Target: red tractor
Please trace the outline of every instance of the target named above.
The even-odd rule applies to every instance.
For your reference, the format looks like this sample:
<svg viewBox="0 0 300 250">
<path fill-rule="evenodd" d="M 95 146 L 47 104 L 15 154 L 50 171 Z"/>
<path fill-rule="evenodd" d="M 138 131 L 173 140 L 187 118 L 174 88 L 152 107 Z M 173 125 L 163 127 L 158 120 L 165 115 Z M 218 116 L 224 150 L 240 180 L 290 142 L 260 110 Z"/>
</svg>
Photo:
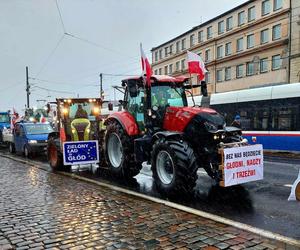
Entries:
<svg viewBox="0 0 300 250">
<path fill-rule="evenodd" d="M 132 177 L 138 174 L 142 167 L 143 162 L 151 163 L 154 181 L 159 191 L 168 194 L 174 194 L 180 191 L 191 192 L 196 184 L 197 176 L 197 169 L 201 167 L 205 169 L 209 176 L 219 182 L 222 181 L 222 172 L 219 167 L 222 160 L 219 149 L 229 143 L 244 143 L 241 136 L 241 130 L 233 127 L 226 127 L 224 118 L 214 110 L 197 106 L 188 107 L 186 93 L 193 87 L 198 87 L 202 85 L 190 85 L 188 77 L 151 76 L 151 86 L 147 86 L 143 77 L 130 78 L 122 81 L 122 85 L 125 89 L 125 95 L 122 104 L 125 111 L 116 112 L 110 115 L 105 121 L 106 131 L 104 144 L 106 160 L 111 173 L 120 177 Z"/>
</svg>

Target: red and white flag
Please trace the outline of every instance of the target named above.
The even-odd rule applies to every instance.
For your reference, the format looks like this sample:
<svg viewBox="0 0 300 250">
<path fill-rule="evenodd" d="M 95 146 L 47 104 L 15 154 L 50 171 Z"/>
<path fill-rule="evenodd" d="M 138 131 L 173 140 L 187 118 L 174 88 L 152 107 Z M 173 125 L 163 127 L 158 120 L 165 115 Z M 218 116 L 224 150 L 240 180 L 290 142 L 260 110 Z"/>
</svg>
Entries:
<svg viewBox="0 0 300 250">
<path fill-rule="evenodd" d="M 153 73 L 152 72 L 151 66 L 148 59 L 147 58 L 143 50 L 142 45 L 141 43 L 140 46 L 141 56 L 142 70 L 142 74 L 145 75 L 146 75 L 146 85 L 150 87 L 151 83 L 150 84 L 150 79 Z"/>
<path fill-rule="evenodd" d="M 199 75 L 199 80 L 201 81 L 205 78 L 205 74 L 207 71 L 205 67 L 205 65 L 201 57 L 198 55 L 189 51 L 187 51 L 187 53 L 188 69 L 190 74 L 195 74 Z"/>
</svg>

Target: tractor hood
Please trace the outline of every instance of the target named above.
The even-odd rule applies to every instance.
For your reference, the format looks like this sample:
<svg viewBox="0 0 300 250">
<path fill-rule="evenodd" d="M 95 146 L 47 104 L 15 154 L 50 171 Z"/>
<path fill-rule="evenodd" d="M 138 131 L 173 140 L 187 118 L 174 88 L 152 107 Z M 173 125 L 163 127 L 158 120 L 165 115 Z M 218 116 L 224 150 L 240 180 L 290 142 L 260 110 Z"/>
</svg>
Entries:
<svg viewBox="0 0 300 250">
<path fill-rule="evenodd" d="M 208 126 L 211 125 L 211 129 L 223 129 L 224 124 L 225 124 L 224 120 L 221 115 L 220 115 L 214 110 L 209 108 L 195 107 L 167 107 L 163 126 L 165 130 L 172 131 L 184 132 L 187 126 L 192 120 L 196 119 L 204 123 Z"/>
</svg>

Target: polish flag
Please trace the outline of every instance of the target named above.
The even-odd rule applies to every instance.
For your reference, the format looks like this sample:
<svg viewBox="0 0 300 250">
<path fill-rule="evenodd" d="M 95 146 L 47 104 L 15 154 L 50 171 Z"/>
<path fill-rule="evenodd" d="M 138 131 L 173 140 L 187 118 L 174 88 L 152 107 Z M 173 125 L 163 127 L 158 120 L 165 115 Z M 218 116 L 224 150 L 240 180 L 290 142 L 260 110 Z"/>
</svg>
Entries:
<svg viewBox="0 0 300 250">
<path fill-rule="evenodd" d="M 205 67 L 205 65 L 201 57 L 198 55 L 189 51 L 187 51 L 187 53 L 188 69 L 190 74 L 195 74 L 199 75 L 199 80 L 201 81 L 205 78 L 205 74 L 207 71 Z"/>
<path fill-rule="evenodd" d="M 150 82 L 150 79 L 153 73 L 152 72 L 151 66 L 143 50 L 142 45 L 141 43 L 140 45 L 141 56 L 142 70 L 142 74 L 145 75 L 146 73 L 146 84 L 149 88 L 151 84 Z"/>
</svg>

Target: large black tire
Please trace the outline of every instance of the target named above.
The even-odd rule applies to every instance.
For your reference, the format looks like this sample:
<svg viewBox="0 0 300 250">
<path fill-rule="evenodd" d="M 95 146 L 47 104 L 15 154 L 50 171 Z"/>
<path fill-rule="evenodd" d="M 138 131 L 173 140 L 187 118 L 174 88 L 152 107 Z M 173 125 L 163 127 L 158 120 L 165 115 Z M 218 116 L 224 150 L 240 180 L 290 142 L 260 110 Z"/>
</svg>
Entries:
<svg viewBox="0 0 300 250">
<path fill-rule="evenodd" d="M 177 195 L 179 193 L 192 194 L 194 188 L 198 177 L 197 172 L 198 167 L 195 155 L 193 150 L 188 143 L 181 140 L 174 140 L 158 139 L 153 146 L 151 162 L 151 166 L 153 174 L 154 181 L 157 188 L 160 193 L 170 196 Z"/>
<path fill-rule="evenodd" d="M 108 168 L 112 175 L 118 178 L 124 178 L 128 179 L 133 177 L 137 175 L 140 171 L 142 167 L 142 163 L 135 162 L 134 158 L 134 149 L 133 138 L 127 135 L 126 131 L 122 127 L 117 121 L 112 121 L 106 126 L 105 143 L 105 156 Z"/>
<path fill-rule="evenodd" d="M 48 141 L 47 151 L 48 159 L 50 165 L 53 171 L 70 171 L 71 169 L 71 167 L 69 166 L 65 166 L 63 163 L 63 156 L 59 149 L 59 147 L 58 149 L 55 142 L 55 138 L 51 137 Z"/>
</svg>

